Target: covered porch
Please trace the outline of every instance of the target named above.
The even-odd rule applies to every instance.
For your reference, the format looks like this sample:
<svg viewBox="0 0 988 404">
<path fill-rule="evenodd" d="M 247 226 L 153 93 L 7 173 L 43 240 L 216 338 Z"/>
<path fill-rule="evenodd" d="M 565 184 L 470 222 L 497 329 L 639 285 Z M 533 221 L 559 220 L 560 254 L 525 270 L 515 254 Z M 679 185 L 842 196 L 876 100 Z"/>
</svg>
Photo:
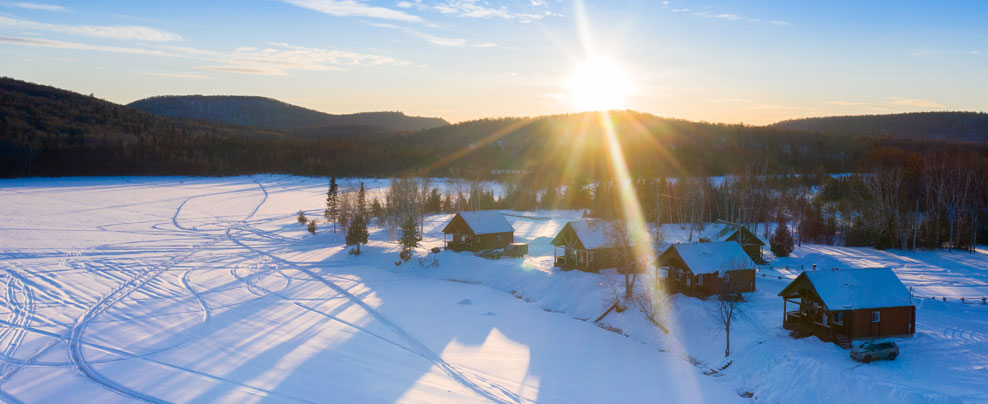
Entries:
<svg viewBox="0 0 988 404">
<path fill-rule="evenodd" d="M 592 260 L 593 253 L 594 252 L 570 247 L 560 247 L 554 246 L 554 266 L 565 270 L 578 269 L 588 270 L 590 260 Z"/>
<path fill-rule="evenodd" d="M 825 310 L 821 305 L 805 304 L 799 300 L 784 298 L 784 313 L 783 328 L 804 335 L 814 335 L 826 342 L 833 342 L 847 339 L 847 333 L 843 324 L 843 312 L 832 312 Z M 788 306 L 791 302 L 796 310 L 789 311 Z"/>
<path fill-rule="evenodd" d="M 446 250 L 461 251 L 475 251 L 475 239 L 474 235 L 450 233 L 444 233 L 444 247 Z"/>
</svg>

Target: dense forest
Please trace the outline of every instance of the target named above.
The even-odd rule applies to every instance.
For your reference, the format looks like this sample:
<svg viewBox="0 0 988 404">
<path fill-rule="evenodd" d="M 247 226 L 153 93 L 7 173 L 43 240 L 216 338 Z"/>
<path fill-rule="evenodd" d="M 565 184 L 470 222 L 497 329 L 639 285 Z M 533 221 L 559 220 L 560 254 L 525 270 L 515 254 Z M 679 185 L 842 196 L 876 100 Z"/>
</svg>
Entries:
<svg viewBox="0 0 988 404">
<path fill-rule="evenodd" d="M 920 139 L 938 139 L 976 141 L 984 142 L 988 141 L 988 114 L 977 112 L 918 112 L 912 113 L 877 115 L 845 116 L 796 119 L 779 122 L 771 126 L 782 128 L 802 130 L 816 133 L 847 134 L 875 137 L 902 137 Z"/>
<path fill-rule="evenodd" d="M 312 135 L 330 135 L 414 131 L 448 125 L 446 121 L 440 118 L 432 118 L 408 116 L 400 112 L 369 112 L 340 115 L 329 114 L 285 103 L 274 99 L 252 96 L 214 96 L 193 95 L 189 96 L 158 96 L 135 101 L 127 106 L 167 117 L 203 121 L 222 124 L 250 126 L 267 129 L 286 130 Z"/>
</svg>

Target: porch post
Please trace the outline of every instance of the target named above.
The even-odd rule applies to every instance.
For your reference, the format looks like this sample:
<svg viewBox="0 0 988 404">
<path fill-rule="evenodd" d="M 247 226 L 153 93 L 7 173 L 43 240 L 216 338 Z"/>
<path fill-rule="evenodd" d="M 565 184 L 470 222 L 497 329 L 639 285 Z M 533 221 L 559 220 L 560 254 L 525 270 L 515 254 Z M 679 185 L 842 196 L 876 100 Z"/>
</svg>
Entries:
<svg viewBox="0 0 988 404">
<path fill-rule="evenodd" d="M 783 325 L 784 325 L 787 318 L 787 304 L 788 300 L 784 297 L 784 301 L 783 320 Z"/>
</svg>

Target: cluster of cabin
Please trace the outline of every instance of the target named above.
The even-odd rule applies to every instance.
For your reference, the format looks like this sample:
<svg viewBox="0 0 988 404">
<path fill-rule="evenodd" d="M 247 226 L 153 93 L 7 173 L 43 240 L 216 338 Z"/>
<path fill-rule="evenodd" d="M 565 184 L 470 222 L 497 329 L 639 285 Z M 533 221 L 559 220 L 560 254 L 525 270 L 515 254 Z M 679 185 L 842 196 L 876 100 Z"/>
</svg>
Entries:
<svg viewBox="0 0 988 404">
<path fill-rule="evenodd" d="M 890 269 L 846 269 L 817 271 L 813 269 L 799 275 L 779 293 L 783 300 L 783 327 L 797 336 L 815 335 L 823 341 L 834 342 L 846 347 L 855 339 L 870 339 L 912 335 L 915 331 L 915 307 L 911 303 L 910 293 Z M 665 272 L 661 282 L 667 292 L 697 297 L 753 292 L 758 264 L 764 262 L 762 252 L 765 243 L 745 227 L 725 222 L 709 225 L 700 235 L 698 243 L 672 244 L 658 256 L 658 268 Z M 579 270 L 593 272 L 608 268 L 616 268 L 620 271 L 640 271 L 644 266 L 634 260 L 634 241 L 612 222 L 596 219 L 569 221 L 552 240 L 554 265 L 564 270 Z M 458 212 L 443 229 L 445 248 L 456 251 L 478 251 L 503 248 L 508 255 L 527 254 L 527 245 L 514 243 L 513 228 L 499 211 Z"/>
</svg>

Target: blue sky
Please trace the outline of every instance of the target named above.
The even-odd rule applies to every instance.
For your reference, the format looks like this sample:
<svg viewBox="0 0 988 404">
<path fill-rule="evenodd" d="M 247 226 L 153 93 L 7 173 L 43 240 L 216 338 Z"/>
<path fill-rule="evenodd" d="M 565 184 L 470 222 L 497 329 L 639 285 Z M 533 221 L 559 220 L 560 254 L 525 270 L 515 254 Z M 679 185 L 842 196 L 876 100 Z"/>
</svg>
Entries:
<svg viewBox="0 0 988 404">
<path fill-rule="evenodd" d="M 988 2 L 833 1 L 829 2 L 756 1 L 562 1 L 552 0 L 482 1 L 457 0 L 423 1 L 299 0 L 225 1 L 51 1 L 37 2 L 0 0 L 0 75 L 57 86 L 122 103 L 158 94 L 237 94 L 266 96 L 330 113 L 393 110 L 457 121 L 496 116 L 527 116 L 578 111 L 587 107 L 574 102 L 570 77 L 588 57 L 605 59 L 620 67 L 631 87 L 619 106 L 670 117 L 721 122 L 766 123 L 794 117 L 938 110 L 988 111 Z"/>
</svg>

